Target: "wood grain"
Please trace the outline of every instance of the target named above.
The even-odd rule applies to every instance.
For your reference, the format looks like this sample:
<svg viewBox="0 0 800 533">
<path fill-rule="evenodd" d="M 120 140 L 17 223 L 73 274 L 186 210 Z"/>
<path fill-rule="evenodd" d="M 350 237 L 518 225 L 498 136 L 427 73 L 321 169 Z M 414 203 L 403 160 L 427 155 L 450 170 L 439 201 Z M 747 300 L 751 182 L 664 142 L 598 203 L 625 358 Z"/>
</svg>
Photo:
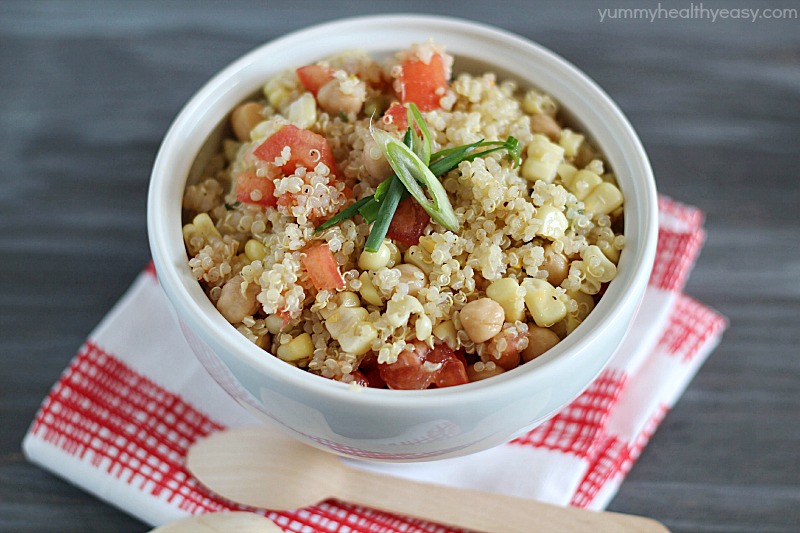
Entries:
<svg viewBox="0 0 800 533">
<path fill-rule="evenodd" d="M 468 0 L 457 10 L 443 3 L 414 0 L 400 4 L 376 1 L 282 3 L 249 1 L 211 2 L 106 1 L 36 2 L 5 0 L 0 5 L 0 160 L 3 164 L 0 192 L 2 275 L 0 279 L 0 351 L 4 364 L 0 381 L 0 530 L 12 532 L 143 532 L 146 526 L 23 461 L 18 448 L 39 404 L 90 330 L 124 291 L 149 258 L 145 222 L 147 178 L 161 137 L 185 100 L 220 67 L 259 44 L 291 30 L 342 16 L 398 10 L 468 16 L 524 35 L 556 51 L 589 74 L 615 99 L 636 127 L 650 155 L 661 192 L 705 209 L 708 240 L 686 291 L 728 315 L 732 327 L 646 449 L 610 509 L 653 517 L 677 532 L 795 532 L 800 521 L 800 356 L 800 288 L 798 141 L 800 137 L 800 24 L 797 20 L 717 20 L 601 21 L 597 8 L 638 7 L 636 2 L 504 2 L 495 9 Z M 789 1 L 725 2 L 706 0 L 704 7 L 798 7 Z"/>
<path fill-rule="evenodd" d="M 214 433 L 192 445 L 187 453 L 186 466 L 195 478 L 211 490 L 228 500 L 253 507 L 277 510 L 290 510 L 300 508 L 333 498 L 376 509 L 475 531 L 514 533 L 528 533 L 532 531 L 561 531 L 575 533 L 668 533 L 664 526 L 649 518 L 618 513 L 593 511 L 571 507 L 563 507 L 501 494 L 421 482 L 354 468 L 345 464 L 339 458 L 266 428 L 259 426 L 234 428 Z"/>
</svg>

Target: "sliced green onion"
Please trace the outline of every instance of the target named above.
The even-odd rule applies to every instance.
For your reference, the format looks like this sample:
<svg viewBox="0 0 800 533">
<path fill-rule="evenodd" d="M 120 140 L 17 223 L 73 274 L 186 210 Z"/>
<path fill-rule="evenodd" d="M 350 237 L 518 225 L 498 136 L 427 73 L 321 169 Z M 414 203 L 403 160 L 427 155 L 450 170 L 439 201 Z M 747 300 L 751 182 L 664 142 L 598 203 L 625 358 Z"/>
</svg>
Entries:
<svg viewBox="0 0 800 533">
<path fill-rule="evenodd" d="M 404 189 L 403 184 L 395 174 L 386 180 L 389 184 L 384 197 L 379 204 L 380 205 L 378 213 L 367 240 L 365 244 L 365 250 L 376 254 L 387 234 L 388 229 L 398 205 L 402 198 Z"/>
<path fill-rule="evenodd" d="M 410 147 L 413 151 L 426 166 L 430 163 L 432 147 L 430 134 L 425 120 L 417 106 L 413 102 L 409 104 L 407 112 L 407 120 L 412 137 L 412 143 Z M 417 128 L 421 132 L 422 136 L 417 135 Z"/>
<path fill-rule="evenodd" d="M 483 157 L 493 152 L 504 149 L 508 151 L 508 155 L 517 166 L 521 165 L 521 144 L 515 137 L 509 136 L 506 141 L 487 141 L 481 140 L 471 144 L 444 149 L 432 154 L 431 159 L 433 162 L 430 167 L 434 174 L 441 175 L 435 171 L 439 168 L 437 165 L 447 161 L 453 165 L 446 172 L 454 168 L 463 160 L 471 161 L 479 157 Z M 493 147 L 491 149 L 473 153 L 474 149 L 480 147 Z"/>
<path fill-rule="evenodd" d="M 484 157 L 493 152 L 505 149 L 508 153 L 509 157 L 516 166 L 521 165 L 521 145 L 519 141 L 512 136 L 509 136 L 506 141 L 494 141 L 490 143 L 484 143 L 485 146 L 493 145 L 494 147 L 478 153 L 472 153 L 463 160 L 471 161 L 479 157 Z"/>
<path fill-rule="evenodd" d="M 457 167 L 459 163 L 465 159 L 475 148 L 481 145 L 483 142 L 482 140 L 469 145 L 465 145 L 441 151 L 447 153 L 445 156 L 438 159 L 430 165 L 431 172 L 436 176 L 440 176 Z"/>
<path fill-rule="evenodd" d="M 458 222 L 445 190 L 441 183 L 424 162 L 407 146 L 399 141 L 393 135 L 381 130 L 372 130 L 372 136 L 384 154 L 398 178 L 408 191 L 434 220 L 444 227 L 452 231 L 456 231 L 458 227 Z M 432 198 L 428 198 L 420 185 L 420 182 L 426 186 Z"/>
<path fill-rule="evenodd" d="M 361 199 L 343 210 L 317 228 L 315 234 L 358 214 L 373 226 L 364 249 L 375 253 L 385 237 L 399 202 L 411 194 L 436 222 L 448 229 L 455 231 L 457 227 L 457 219 L 443 186 L 437 177 L 451 171 L 463 161 L 472 161 L 496 151 L 505 149 L 513 163 L 519 167 L 521 163 L 521 143 L 511 135 L 504 141 L 480 141 L 431 153 L 432 145 L 430 133 L 423 116 L 415 104 L 410 103 L 407 112 L 408 126 L 402 143 L 391 135 L 381 130 L 372 130 L 373 137 L 394 170 L 394 174 L 379 184 L 373 195 Z M 427 188 L 432 198 L 427 197 L 423 188 Z M 476 148 L 487 148 L 481 151 Z"/>
<path fill-rule="evenodd" d="M 329 219 L 314 230 L 314 233 L 317 233 L 333 226 L 355 215 L 359 212 L 359 209 L 372 199 L 372 196 L 368 196 L 357 201 L 344 209 L 340 212 Z"/>
<path fill-rule="evenodd" d="M 371 201 L 365 203 L 358 211 L 360 215 L 364 218 L 367 223 L 372 223 L 377 219 L 380 207 L 380 203 L 376 201 L 373 194 L 373 197 L 371 197 Z"/>
<path fill-rule="evenodd" d="M 390 179 L 386 179 L 380 183 L 377 187 L 374 194 L 375 199 L 377 202 L 381 202 L 384 196 L 388 190 L 390 183 Z"/>
</svg>

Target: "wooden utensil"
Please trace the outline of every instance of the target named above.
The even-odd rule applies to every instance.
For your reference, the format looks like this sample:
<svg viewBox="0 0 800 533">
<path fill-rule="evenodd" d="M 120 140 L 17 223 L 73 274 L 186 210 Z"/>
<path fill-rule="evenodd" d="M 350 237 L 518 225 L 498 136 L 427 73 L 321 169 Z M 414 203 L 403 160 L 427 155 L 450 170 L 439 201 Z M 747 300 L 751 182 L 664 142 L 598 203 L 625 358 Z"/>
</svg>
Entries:
<svg viewBox="0 0 800 533">
<path fill-rule="evenodd" d="M 223 497 L 241 504 L 275 510 L 292 510 L 333 498 L 383 510 L 468 529 L 490 532 L 528 532 L 657 533 L 668 531 L 662 524 L 648 518 L 607 512 L 596 512 L 571 507 L 565 508 L 516 497 L 420 482 L 349 468 L 337 457 L 263 427 L 247 427 L 221 431 L 195 443 L 190 449 L 187 458 L 187 467 L 202 484 Z"/>
<path fill-rule="evenodd" d="M 149 533 L 216 533 L 225 532 L 248 533 L 283 533 L 283 529 L 267 518 L 250 512 L 217 512 L 191 516 L 165 524 L 150 531 Z"/>
</svg>

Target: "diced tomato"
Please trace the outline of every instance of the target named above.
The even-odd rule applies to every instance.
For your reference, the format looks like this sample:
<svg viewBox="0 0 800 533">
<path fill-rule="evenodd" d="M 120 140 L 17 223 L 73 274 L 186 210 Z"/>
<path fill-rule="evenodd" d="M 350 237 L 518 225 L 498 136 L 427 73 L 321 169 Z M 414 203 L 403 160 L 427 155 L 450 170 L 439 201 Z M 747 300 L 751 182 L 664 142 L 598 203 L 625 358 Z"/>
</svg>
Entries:
<svg viewBox="0 0 800 533">
<path fill-rule="evenodd" d="M 414 245 L 418 244 L 421 237 L 430 220 L 430 216 L 428 214 L 413 197 L 409 197 L 400 202 L 394 215 L 387 231 L 387 236 L 392 239 L 396 240 L 408 245 Z"/>
<path fill-rule="evenodd" d="M 433 350 L 428 356 L 429 361 L 442 364 L 433 383 L 438 387 L 446 387 L 465 384 L 468 380 L 466 369 L 466 361 L 462 355 L 458 353 L 454 353 L 446 344 L 435 344 Z"/>
<path fill-rule="evenodd" d="M 390 106 L 384 114 L 383 119 L 386 124 L 392 124 L 396 126 L 400 132 L 404 132 L 408 127 L 407 108 L 402 104 L 395 102 L 390 105 Z"/>
<path fill-rule="evenodd" d="M 273 195 L 275 188 L 272 178 L 258 177 L 254 171 L 245 171 L 237 176 L 236 183 L 236 200 L 244 203 L 268 206 L 273 206 L 277 205 L 277 198 Z"/>
<path fill-rule="evenodd" d="M 401 390 L 422 390 L 428 388 L 436 376 L 435 372 L 426 371 L 423 367 L 426 353 L 430 350 L 425 343 L 415 343 L 412 347 L 401 352 L 394 363 L 386 364 L 379 364 L 380 377 L 384 380 L 390 389 Z"/>
<path fill-rule="evenodd" d="M 414 102 L 422 112 L 440 108 L 440 100 L 446 91 L 448 82 L 443 59 L 440 54 L 433 54 L 428 64 L 420 60 L 406 61 L 402 66 L 402 73 L 399 79 L 401 88 L 399 98 L 403 103 Z"/>
<path fill-rule="evenodd" d="M 463 356 L 452 351 L 446 344 L 438 343 L 431 349 L 425 342 L 415 341 L 409 348 L 400 353 L 396 362 L 391 364 L 379 364 L 380 375 L 390 388 L 404 390 L 422 390 L 431 386 L 444 387 L 464 384 L 468 382 L 466 371 L 466 362 Z M 429 370 L 424 367 L 426 362 L 436 365 L 441 365 L 435 370 Z"/>
<path fill-rule="evenodd" d="M 315 96 L 321 87 L 333 79 L 334 79 L 334 70 L 328 67 L 313 64 L 297 68 L 296 72 L 302 85 Z"/>
<path fill-rule="evenodd" d="M 307 272 L 314 286 L 317 290 L 330 289 L 341 289 L 345 287 L 345 282 L 338 264 L 333 253 L 326 243 L 315 245 L 306 250 L 305 255 L 300 261 Z"/>
<path fill-rule="evenodd" d="M 301 165 L 311 172 L 320 161 L 325 164 L 333 175 L 337 174 L 336 162 L 331 148 L 326 139 L 322 136 L 309 130 L 299 128 L 293 125 L 286 125 L 268 138 L 254 151 L 255 156 L 267 162 L 271 162 L 280 155 L 285 146 L 289 146 L 291 150 L 290 159 L 280 168 L 284 175 L 292 174 Z"/>
</svg>

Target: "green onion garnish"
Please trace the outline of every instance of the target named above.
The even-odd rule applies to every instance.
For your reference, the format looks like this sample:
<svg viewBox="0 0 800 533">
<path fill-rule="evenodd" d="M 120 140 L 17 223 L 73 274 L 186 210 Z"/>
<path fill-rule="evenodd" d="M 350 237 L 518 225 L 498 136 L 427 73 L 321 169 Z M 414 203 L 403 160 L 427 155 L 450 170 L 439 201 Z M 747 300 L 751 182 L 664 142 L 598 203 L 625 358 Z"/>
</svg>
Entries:
<svg viewBox="0 0 800 533">
<path fill-rule="evenodd" d="M 404 189 L 403 183 L 394 175 L 387 179 L 389 183 L 388 189 L 382 201 L 380 202 L 377 217 L 371 229 L 365 245 L 365 250 L 372 253 L 377 253 L 385 237 L 396 210 L 403 196 Z"/>
<path fill-rule="evenodd" d="M 372 130 L 372 136 L 384 154 L 398 178 L 408 191 L 433 219 L 442 226 L 452 231 L 456 231 L 458 227 L 458 221 L 442 184 L 423 161 L 407 146 L 399 141 L 392 135 L 382 130 Z M 425 185 L 432 198 L 428 198 L 420 184 Z"/>
<path fill-rule="evenodd" d="M 399 202 L 410 193 L 438 224 L 453 231 L 457 230 L 458 222 L 445 190 L 438 177 L 454 169 L 463 161 L 471 161 L 499 150 L 505 150 L 514 165 L 521 165 L 521 143 L 511 135 L 504 141 L 480 141 L 431 153 L 431 137 L 423 117 L 417 106 L 411 103 L 408 109 L 408 126 L 402 142 L 383 130 L 372 130 L 372 135 L 395 172 L 377 186 L 375 193 L 352 204 L 317 228 L 315 234 L 358 214 L 373 225 L 365 246 L 366 250 L 375 253 L 383 242 Z M 425 188 L 430 193 L 431 199 L 426 195 Z M 480 152 L 477 148 L 487 148 Z"/>
<path fill-rule="evenodd" d="M 429 130 L 422 114 L 414 103 L 410 103 L 407 112 L 407 121 L 411 131 L 412 143 L 409 147 L 426 166 L 430 164 L 432 145 Z M 421 139 L 417 132 L 417 127 L 422 135 Z"/>
<path fill-rule="evenodd" d="M 375 201 L 374 195 L 371 197 L 367 197 L 370 201 L 366 202 L 363 206 L 360 207 L 358 211 L 360 215 L 364 218 L 367 223 L 373 223 L 378 217 L 380 206 L 379 202 Z"/>
</svg>

